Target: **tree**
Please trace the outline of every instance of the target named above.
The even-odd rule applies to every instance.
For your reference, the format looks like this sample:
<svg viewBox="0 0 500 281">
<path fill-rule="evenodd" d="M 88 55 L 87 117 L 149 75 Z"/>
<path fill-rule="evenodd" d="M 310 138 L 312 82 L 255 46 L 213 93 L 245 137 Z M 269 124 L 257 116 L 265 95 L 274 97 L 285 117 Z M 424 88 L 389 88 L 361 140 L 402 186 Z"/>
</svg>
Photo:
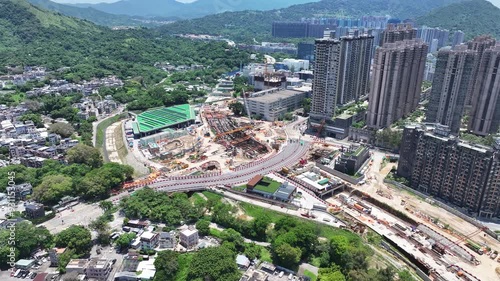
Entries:
<svg viewBox="0 0 500 281">
<path fill-rule="evenodd" d="M 91 167 L 96 168 L 102 166 L 103 160 L 99 150 L 93 147 L 82 144 L 79 144 L 74 147 L 68 150 L 67 155 L 67 159 L 70 164 L 76 163 L 81 164 L 85 164 Z"/>
<path fill-rule="evenodd" d="M 262 247 L 255 244 L 255 243 L 245 244 L 245 249 L 244 254 L 251 260 L 253 260 L 257 258 L 260 258 L 261 249 Z"/>
<path fill-rule="evenodd" d="M 72 193 L 72 180 L 70 177 L 58 174 L 54 175 L 49 175 L 45 176 L 40 184 L 35 187 L 33 193 L 33 197 L 39 201 L 45 204 L 54 204 L 58 202 L 61 198 Z"/>
<path fill-rule="evenodd" d="M 127 249 L 135 238 L 136 238 L 136 234 L 134 233 L 124 233 L 117 238 L 115 242 L 116 246 L 117 246 L 121 249 Z"/>
<path fill-rule="evenodd" d="M 399 271 L 398 276 L 400 281 L 415 281 L 415 280 L 411 274 L 408 270 L 404 270 L 400 272 Z"/>
<path fill-rule="evenodd" d="M 14 238 L 15 245 L 8 244 L 10 233 L 9 229 L 0 231 L 0 252 L 5 252 L 10 253 L 10 248 L 14 246 L 17 259 L 18 258 L 29 258 L 31 254 L 35 249 L 40 248 L 47 248 L 51 245 L 53 237 L 48 230 L 44 227 L 37 227 L 32 224 L 28 221 L 23 221 L 15 225 L 15 240 Z M 0 258 L 0 260 L 9 258 L 5 255 Z"/>
<path fill-rule="evenodd" d="M 75 131 L 73 127 L 69 124 L 60 122 L 61 123 L 55 123 L 51 125 L 50 124 L 49 131 L 52 133 L 54 133 L 59 135 L 64 138 L 70 137 Z"/>
<path fill-rule="evenodd" d="M 300 249 L 296 247 L 292 247 L 289 243 L 284 243 L 273 249 L 273 252 L 275 259 L 274 259 L 276 263 L 285 267 L 293 267 L 297 265 L 300 260 L 302 253 Z"/>
<path fill-rule="evenodd" d="M 82 226 L 74 225 L 66 229 L 56 235 L 55 240 L 56 247 L 67 247 L 74 250 L 76 255 L 81 256 L 86 254 L 90 251 L 92 243 L 92 239 L 90 231 L 86 228 Z"/>
<path fill-rule="evenodd" d="M 210 234 L 210 226 L 209 228 L 210 222 L 207 220 L 199 220 L 196 224 L 196 228 L 198 231 L 200 235 L 205 236 Z"/>
<path fill-rule="evenodd" d="M 174 280 L 174 279 L 179 267 L 178 259 L 179 253 L 172 251 L 160 251 L 158 255 L 154 262 L 156 270 L 155 281 L 165 281 Z"/>
<path fill-rule="evenodd" d="M 304 114 L 306 114 L 306 115 L 310 112 L 311 104 L 311 99 L 309 98 L 305 98 L 302 103 L 303 111 L 304 109 Z"/>
<path fill-rule="evenodd" d="M 241 116 L 245 111 L 244 105 L 242 103 L 238 102 L 235 102 L 229 105 L 229 109 L 237 116 Z"/>
<path fill-rule="evenodd" d="M 43 126 L 43 122 L 40 114 L 25 114 L 19 118 L 19 121 L 29 121 L 27 120 L 33 121 L 36 127 L 38 128 L 42 128 Z"/>
<path fill-rule="evenodd" d="M 393 268 L 389 267 L 386 267 L 386 268 L 379 270 L 376 275 L 376 280 L 379 281 L 393 281 L 394 279 L 395 272 Z"/>
<path fill-rule="evenodd" d="M 105 212 L 111 210 L 112 206 L 113 208 L 113 203 L 109 201 L 103 201 L 99 202 L 99 207 L 105 211 Z"/>
<path fill-rule="evenodd" d="M 197 252 L 194 256 L 189 267 L 188 277 L 187 280 L 193 280 L 216 281 L 220 280 L 229 281 L 237 281 L 240 279 L 240 275 L 235 259 L 235 254 L 225 247 L 208 247 Z"/>
</svg>

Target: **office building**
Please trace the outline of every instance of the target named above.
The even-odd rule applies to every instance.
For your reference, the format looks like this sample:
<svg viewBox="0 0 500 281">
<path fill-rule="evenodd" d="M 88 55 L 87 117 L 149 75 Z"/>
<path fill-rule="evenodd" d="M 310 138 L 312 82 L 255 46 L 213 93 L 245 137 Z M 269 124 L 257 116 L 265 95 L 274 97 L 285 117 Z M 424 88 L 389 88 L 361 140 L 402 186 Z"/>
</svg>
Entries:
<svg viewBox="0 0 500 281">
<path fill-rule="evenodd" d="M 272 29 L 272 37 L 293 38 L 304 38 L 308 37 L 315 38 L 322 38 L 325 30 L 328 29 L 334 31 L 338 28 L 343 28 L 344 34 L 336 36 L 343 36 L 348 35 L 347 30 L 355 28 L 383 29 L 386 27 L 388 18 L 386 17 L 378 17 L 367 16 L 359 18 L 304 18 L 299 22 L 273 22 Z"/>
<path fill-rule="evenodd" d="M 316 40 L 315 61 L 315 70 L 313 84 L 313 90 L 311 108 L 311 117 L 317 122 L 326 119 L 333 119 L 337 105 L 343 105 L 350 102 L 359 100 L 361 97 L 366 95 L 368 90 L 369 72 L 373 42 L 373 36 L 369 35 L 361 35 L 355 34 L 355 36 L 341 37 L 340 39 L 326 38 Z"/>
<path fill-rule="evenodd" d="M 482 55 L 477 74 L 477 79 L 473 88 L 472 108 L 468 128 L 472 133 L 484 136 L 490 134 L 498 133 L 500 125 L 500 76 L 498 72 L 500 68 L 500 45 L 485 50 Z"/>
<path fill-rule="evenodd" d="M 314 43 L 299 43 L 298 46 L 297 57 L 298 59 L 302 59 L 312 61 L 314 60 L 314 47 L 315 49 Z"/>
<path fill-rule="evenodd" d="M 497 138 L 495 147 L 487 147 L 461 141 L 457 138 L 449 135 L 449 131 L 444 127 L 439 126 L 432 132 L 423 126 L 417 125 L 407 126 L 404 130 L 400 153 L 400 157 L 397 174 L 409 180 L 411 188 L 415 189 L 467 210 L 470 214 L 490 218 L 500 216 L 500 168 L 500 139 Z"/>
<path fill-rule="evenodd" d="M 411 40 L 400 41 L 393 43 L 388 43 L 376 50 L 373 66 L 367 118 L 367 124 L 369 128 L 377 129 L 388 127 L 394 122 L 406 116 L 416 109 L 420 100 L 421 88 L 425 68 L 428 45 L 418 39 Z"/>
<path fill-rule="evenodd" d="M 326 29 L 330 29 L 335 30 L 336 26 L 331 24 L 318 24 L 306 22 L 273 22 L 272 29 L 272 37 L 289 38 L 309 38 L 307 37 L 316 38 L 322 38 L 323 34 Z"/>
<path fill-rule="evenodd" d="M 388 24 L 385 30 L 383 31 L 379 45 L 382 46 L 386 43 L 393 43 L 398 41 L 409 40 L 415 39 L 417 34 L 417 29 L 413 28 L 412 24 Z"/>
<path fill-rule="evenodd" d="M 464 41 L 465 33 L 460 30 L 454 32 L 453 37 L 452 47 L 454 47 L 463 43 Z"/>
<path fill-rule="evenodd" d="M 426 115 L 426 122 L 433 123 L 437 123 L 448 126 L 453 134 L 458 134 L 461 125 L 467 93 L 472 76 L 477 52 L 467 49 L 466 45 L 460 45 L 452 49 L 449 47 L 442 48 L 438 54 L 430 98 Z"/>
<path fill-rule="evenodd" d="M 483 60 L 482 59 L 484 51 L 496 45 L 496 40 L 490 36 L 483 36 L 477 36 L 472 40 L 467 42 L 468 48 L 477 52 L 477 56 L 474 70 L 472 79 L 473 83 L 470 84 L 469 92 L 466 100 L 466 104 L 468 107 L 472 106 L 472 101 L 474 93 L 477 93 L 478 90 L 476 86 L 481 86 L 476 83 L 479 79 L 478 75 L 480 70 L 480 64 Z"/>
<path fill-rule="evenodd" d="M 301 107 L 303 100 L 308 96 L 308 92 L 289 90 L 275 88 L 268 90 L 262 91 L 252 94 L 252 97 L 247 98 L 245 102 L 248 109 L 251 115 L 260 115 L 264 120 L 271 121 L 275 121 L 284 117 L 285 114 Z"/>
</svg>

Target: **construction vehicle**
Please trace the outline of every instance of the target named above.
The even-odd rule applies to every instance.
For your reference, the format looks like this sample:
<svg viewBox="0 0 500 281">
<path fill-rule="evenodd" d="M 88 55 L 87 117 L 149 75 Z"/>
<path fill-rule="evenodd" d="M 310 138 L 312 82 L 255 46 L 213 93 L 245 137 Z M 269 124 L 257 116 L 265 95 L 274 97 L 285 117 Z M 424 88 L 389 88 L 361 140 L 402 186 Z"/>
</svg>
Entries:
<svg viewBox="0 0 500 281">
<path fill-rule="evenodd" d="M 326 119 L 323 119 L 321 122 L 320 126 L 318 126 L 316 137 L 317 139 L 320 136 L 326 122 Z"/>
<path fill-rule="evenodd" d="M 481 246 L 474 242 L 470 240 L 467 240 L 466 244 L 465 245 L 477 253 L 481 255 L 483 254 L 483 251 Z"/>
<path fill-rule="evenodd" d="M 316 217 L 312 212 L 308 211 L 304 213 L 301 213 L 301 214 L 303 217 L 315 219 Z"/>
</svg>

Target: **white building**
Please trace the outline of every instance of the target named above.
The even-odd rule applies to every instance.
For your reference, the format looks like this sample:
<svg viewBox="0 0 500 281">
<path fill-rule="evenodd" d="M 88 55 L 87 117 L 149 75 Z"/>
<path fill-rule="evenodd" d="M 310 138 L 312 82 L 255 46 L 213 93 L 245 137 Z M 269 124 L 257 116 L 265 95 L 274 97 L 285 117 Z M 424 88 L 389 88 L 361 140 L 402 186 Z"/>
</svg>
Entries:
<svg viewBox="0 0 500 281">
<path fill-rule="evenodd" d="M 194 229 L 186 229 L 180 232 L 180 244 L 187 248 L 191 248 L 197 245 L 198 243 L 199 237 L 198 230 Z"/>
<path fill-rule="evenodd" d="M 307 95 L 307 92 L 292 90 L 282 90 L 274 88 L 269 90 L 262 91 L 255 93 L 245 101 L 249 104 L 247 107 L 252 115 L 261 115 L 266 121 L 275 121 L 285 115 L 285 113 L 292 111 L 301 107 L 304 99 Z"/>
<path fill-rule="evenodd" d="M 284 59 L 283 62 L 288 68 L 294 72 L 297 72 L 303 70 L 309 70 L 309 62 L 308 60 L 290 59 Z"/>
</svg>

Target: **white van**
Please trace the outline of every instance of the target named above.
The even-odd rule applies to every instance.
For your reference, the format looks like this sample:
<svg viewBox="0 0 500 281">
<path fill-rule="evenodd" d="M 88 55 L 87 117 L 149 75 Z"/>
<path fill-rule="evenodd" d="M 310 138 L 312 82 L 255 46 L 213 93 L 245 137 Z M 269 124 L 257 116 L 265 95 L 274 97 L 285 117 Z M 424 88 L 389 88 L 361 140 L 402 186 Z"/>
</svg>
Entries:
<svg viewBox="0 0 500 281">
<path fill-rule="evenodd" d="M 280 278 L 282 278 L 284 274 L 284 270 L 283 272 L 282 270 L 278 276 Z"/>
</svg>

